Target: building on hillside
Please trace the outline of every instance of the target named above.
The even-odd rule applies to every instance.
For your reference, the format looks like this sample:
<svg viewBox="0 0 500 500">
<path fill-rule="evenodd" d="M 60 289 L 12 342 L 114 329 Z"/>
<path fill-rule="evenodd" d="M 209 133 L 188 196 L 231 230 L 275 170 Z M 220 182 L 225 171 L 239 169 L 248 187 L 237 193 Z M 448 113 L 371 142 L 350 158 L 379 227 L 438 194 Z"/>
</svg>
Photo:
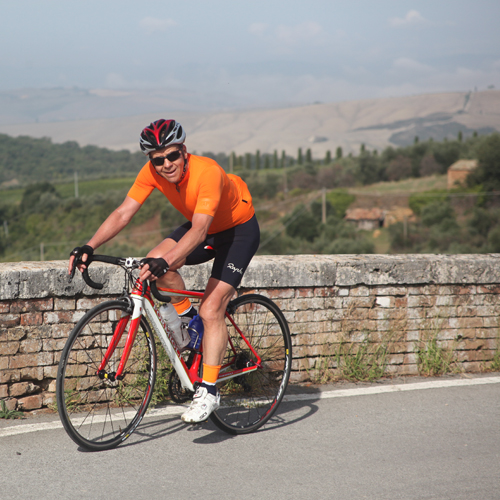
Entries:
<svg viewBox="0 0 500 500">
<path fill-rule="evenodd" d="M 374 230 L 383 226 L 385 216 L 384 211 L 379 208 L 366 209 L 362 208 L 355 208 L 346 210 L 345 220 L 356 225 L 357 229 L 364 230 Z"/>
<path fill-rule="evenodd" d="M 395 206 L 385 212 L 384 227 L 389 227 L 389 226 L 398 222 L 408 223 L 409 222 L 416 222 L 416 217 L 412 210 L 408 207 L 401 207 Z"/>
<path fill-rule="evenodd" d="M 452 189 L 458 185 L 465 186 L 466 179 L 470 172 L 476 169 L 478 164 L 477 160 L 458 160 L 449 167 L 447 173 L 447 189 Z"/>
</svg>

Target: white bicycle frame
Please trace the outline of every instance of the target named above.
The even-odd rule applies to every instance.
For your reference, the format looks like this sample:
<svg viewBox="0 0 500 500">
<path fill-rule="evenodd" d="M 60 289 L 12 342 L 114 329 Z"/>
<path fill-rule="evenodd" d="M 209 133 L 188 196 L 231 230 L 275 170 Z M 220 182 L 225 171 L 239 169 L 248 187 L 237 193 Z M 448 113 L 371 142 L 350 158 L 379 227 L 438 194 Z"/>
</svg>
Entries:
<svg viewBox="0 0 500 500">
<path fill-rule="evenodd" d="M 175 347 L 175 343 L 172 332 L 168 324 L 163 320 L 159 311 L 149 295 L 148 296 L 142 295 L 140 290 L 134 290 L 129 296 L 132 301 L 134 306 L 131 320 L 139 321 L 144 313 L 163 346 L 179 378 L 182 387 L 186 390 L 194 392 L 194 386 L 186 370 L 186 366 L 179 350 Z M 217 382 L 222 382 L 249 372 L 254 371 L 262 367 L 260 358 L 246 338 L 242 335 L 241 337 L 255 356 L 258 361 L 254 364 L 235 370 L 229 365 L 223 366 L 220 371 Z M 200 298 L 203 294 L 199 292 L 191 292 L 177 293 L 173 290 L 169 292 L 169 296 L 178 296 L 194 298 Z M 234 322 L 232 318 L 228 318 L 241 335 L 241 333 Z"/>
<path fill-rule="evenodd" d="M 182 387 L 187 390 L 194 392 L 194 388 L 181 360 L 180 352 L 175 348 L 171 330 L 165 321 L 160 320 L 161 316 L 157 307 L 149 301 L 146 297 L 131 293 L 130 297 L 133 301 L 134 307 L 131 320 L 140 318 L 144 312 L 146 316 L 163 346 L 173 366 L 179 377 Z"/>
</svg>

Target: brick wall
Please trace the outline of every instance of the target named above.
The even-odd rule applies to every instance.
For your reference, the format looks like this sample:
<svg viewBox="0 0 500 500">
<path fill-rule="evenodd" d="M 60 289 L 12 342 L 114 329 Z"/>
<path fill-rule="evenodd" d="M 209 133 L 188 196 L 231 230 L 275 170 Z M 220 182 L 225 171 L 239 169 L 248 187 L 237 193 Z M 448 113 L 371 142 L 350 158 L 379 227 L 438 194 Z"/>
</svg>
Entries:
<svg viewBox="0 0 500 500">
<path fill-rule="evenodd" d="M 363 345 L 372 351 L 383 346 L 386 354 L 385 373 L 407 375 L 419 373 L 417 350 L 434 340 L 436 346 L 452 354 L 455 369 L 469 372 L 485 370 L 499 348 L 500 310 L 498 296 L 500 285 L 499 255 L 443 256 L 305 256 L 257 257 L 245 276 L 240 292 L 257 292 L 271 297 L 282 309 L 289 323 L 293 340 L 292 382 L 317 381 L 335 378 L 340 375 L 339 356 L 342 346 L 354 354 Z M 87 287 L 79 277 L 69 284 L 63 262 L 0 264 L 0 398 L 5 400 L 9 409 L 34 410 L 50 407 L 54 400 L 57 363 L 69 332 L 88 309 L 118 293 L 124 284 L 121 271 L 110 266 L 97 266 L 93 278 L 107 283 L 99 293 Z M 184 276 L 188 288 L 201 290 L 209 275 L 208 265 L 185 269 Z"/>
</svg>

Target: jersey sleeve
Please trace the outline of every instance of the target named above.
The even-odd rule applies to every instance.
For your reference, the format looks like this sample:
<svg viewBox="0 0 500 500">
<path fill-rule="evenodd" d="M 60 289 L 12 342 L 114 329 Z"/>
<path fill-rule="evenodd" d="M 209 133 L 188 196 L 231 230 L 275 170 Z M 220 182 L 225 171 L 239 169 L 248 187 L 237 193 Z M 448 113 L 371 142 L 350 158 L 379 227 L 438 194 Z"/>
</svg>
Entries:
<svg viewBox="0 0 500 500">
<path fill-rule="evenodd" d="M 219 168 L 214 168 L 206 172 L 200 180 L 198 195 L 194 213 L 206 214 L 214 217 L 219 206 L 224 185 L 224 180 L 221 172 Z"/>
<path fill-rule="evenodd" d="M 149 196 L 156 186 L 154 184 L 151 180 L 149 161 L 141 170 L 138 175 L 133 185 L 129 191 L 128 196 L 136 201 L 142 205 Z"/>
</svg>

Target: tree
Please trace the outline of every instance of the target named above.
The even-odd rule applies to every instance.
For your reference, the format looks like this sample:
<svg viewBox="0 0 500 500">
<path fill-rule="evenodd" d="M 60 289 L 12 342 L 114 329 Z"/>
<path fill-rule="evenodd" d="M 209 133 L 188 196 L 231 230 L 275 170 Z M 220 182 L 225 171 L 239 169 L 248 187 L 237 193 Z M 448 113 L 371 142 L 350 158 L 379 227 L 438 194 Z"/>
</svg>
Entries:
<svg viewBox="0 0 500 500">
<path fill-rule="evenodd" d="M 245 156 L 245 169 L 250 170 L 252 166 L 251 163 L 251 155 L 250 153 L 246 153 Z"/>
<path fill-rule="evenodd" d="M 430 176 L 439 174 L 441 171 L 441 167 L 439 163 L 435 159 L 433 153 L 426 155 L 422 158 L 420 164 L 420 168 L 419 170 L 420 176 Z"/>
<path fill-rule="evenodd" d="M 337 147 L 336 152 L 336 159 L 338 160 L 342 158 L 343 156 L 343 152 L 342 147 L 338 146 L 340 147 Z"/>
<path fill-rule="evenodd" d="M 270 168 L 270 163 L 269 156 L 267 153 L 264 157 L 264 169 L 266 169 L 266 170 Z"/>
<path fill-rule="evenodd" d="M 310 148 L 309 147 L 306 151 L 306 163 L 311 164 L 312 162 L 312 153 Z"/>
<path fill-rule="evenodd" d="M 286 166 L 286 155 L 285 150 L 282 150 L 281 157 L 281 161 L 280 168 L 284 169 Z"/>
<path fill-rule="evenodd" d="M 286 226 L 286 233 L 293 238 L 300 238 L 309 241 L 313 241 L 319 234 L 319 230 L 320 220 L 317 220 L 309 210 L 302 204 L 295 208 L 290 216 L 284 218 L 283 221 Z"/>
<path fill-rule="evenodd" d="M 482 143 L 479 147 L 477 156 L 478 160 L 478 168 L 469 175 L 468 182 L 471 185 L 475 185 L 482 184 L 484 189 L 487 191 L 495 191 L 500 190 L 500 134 L 496 133 L 483 139 Z"/>
<path fill-rule="evenodd" d="M 325 155 L 325 159 L 324 161 L 325 165 L 329 165 L 331 162 L 331 151 L 329 150 L 327 150 Z"/>
<path fill-rule="evenodd" d="M 386 170 L 386 174 L 389 181 L 395 181 L 411 177 L 412 171 L 412 163 L 410 159 L 399 154 L 395 159 L 390 162 Z"/>
<path fill-rule="evenodd" d="M 260 150 L 256 150 L 255 159 L 255 166 L 256 170 L 259 170 L 261 168 L 260 155 Z"/>
<path fill-rule="evenodd" d="M 302 148 L 299 147 L 298 149 L 297 160 L 298 165 L 302 165 L 303 163 Z"/>
</svg>

